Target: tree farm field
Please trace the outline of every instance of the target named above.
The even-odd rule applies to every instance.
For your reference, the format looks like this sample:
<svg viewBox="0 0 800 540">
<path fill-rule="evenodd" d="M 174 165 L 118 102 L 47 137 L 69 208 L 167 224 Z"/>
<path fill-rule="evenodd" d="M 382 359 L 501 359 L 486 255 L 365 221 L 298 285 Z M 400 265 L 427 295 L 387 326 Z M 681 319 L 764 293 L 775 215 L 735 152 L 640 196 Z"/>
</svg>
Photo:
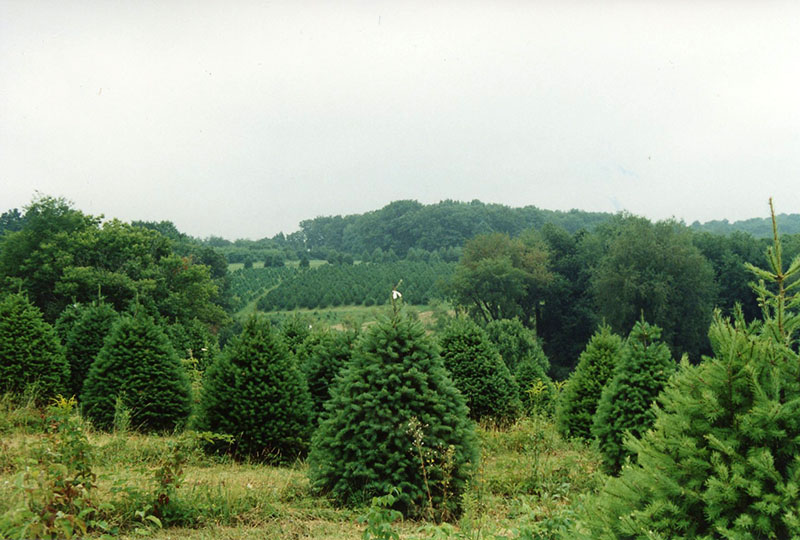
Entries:
<svg viewBox="0 0 800 540">
<path fill-rule="evenodd" d="M 479 467 L 464 497 L 462 517 L 450 523 L 398 519 L 390 522 L 383 509 L 366 505 L 350 509 L 338 507 L 325 498 L 312 494 L 303 460 L 282 467 L 212 455 L 185 443 L 185 435 L 144 435 L 132 431 L 98 432 L 81 419 L 90 446 L 89 455 L 95 479 L 93 503 L 98 510 L 94 518 L 103 521 L 112 535 L 124 538 L 188 539 L 297 538 L 340 539 L 385 538 L 365 535 L 378 529 L 365 520 L 371 515 L 385 520 L 390 531 L 405 539 L 440 538 L 547 538 L 573 522 L 574 506 L 584 493 L 594 492 L 603 483 L 599 455 L 584 443 L 563 440 L 550 417 L 533 414 L 501 429 L 483 424 L 478 429 L 481 455 Z M 28 403 L 19 403 L 5 395 L 0 412 L 0 515 L 21 504 L 24 483 L 32 500 L 44 500 L 51 485 L 42 477 L 39 483 L 24 475 L 41 465 L 41 449 L 58 442 L 45 435 L 44 411 Z M 148 517 L 155 498 L 166 492 L 177 510 L 158 521 Z M 158 475 L 167 471 L 170 487 L 157 480 Z M 101 533 L 90 533 L 87 537 L 101 538 Z"/>
</svg>

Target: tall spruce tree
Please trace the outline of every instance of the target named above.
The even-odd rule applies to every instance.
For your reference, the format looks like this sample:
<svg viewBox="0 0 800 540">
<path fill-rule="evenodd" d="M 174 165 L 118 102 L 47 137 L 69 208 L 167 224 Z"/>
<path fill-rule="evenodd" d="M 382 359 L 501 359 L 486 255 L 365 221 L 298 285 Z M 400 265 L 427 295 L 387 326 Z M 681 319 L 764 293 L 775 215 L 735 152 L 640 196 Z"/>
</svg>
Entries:
<svg viewBox="0 0 800 540">
<path fill-rule="evenodd" d="M 428 515 L 428 509 L 441 517 L 459 512 L 462 494 L 478 457 L 474 426 L 468 419 L 464 398 L 456 388 L 420 323 L 396 313 L 392 318 L 384 318 L 370 328 L 361 340 L 333 391 L 321 424 L 313 438 L 309 459 L 311 484 L 315 491 L 329 495 L 342 504 L 361 504 L 396 487 L 402 492 L 394 506 L 407 515 Z"/>
<path fill-rule="evenodd" d="M 566 383 L 560 397 L 557 409 L 557 424 L 561 433 L 568 437 L 591 438 L 591 427 L 603 389 L 610 380 L 618 360 L 623 344 L 622 338 L 612 332 L 608 325 L 603 324 L 592 337 L 580 357 L 576 368 Z"/>
<path fill-rule="evenodd" d="M 342 369 L 351 358 L 357 336 L 357 332 L 347 331 L 328 331 L 319 335 L 317 339 L 308 338 L 301 349 L 306 349 L 306 345 L 311 345 L 302 355 L 305 359 L 300 366 L 307 380 L 312 401 L 311 425 L 316 426 L 318 420 L 324 411 L 324 405 L 331 397 L 330 391 Z M 298 357 L 302 357 L 299 352 Z"/>
<path fill-rule="evenodd" d="M 242 334 L 233 340 L 210 366 L 205 375 L 198 418 L 198 428 L 234 436 L 233 446 L 226 448 L 239 457 L 250 457 L 273 463 L 287 463 L 306 453 L 310 436 L 311 400 L 305 380 L 282 339 L 264 319 L 254 316 L 245 323 Z"/>
<path fill-rule="evenodd" d="M 626 432 L 638 437 L 652 425 L 654 417 L 652 405 L 670 377 L 675 372 L 676 365 L 667 346 L 659 340 L 661 329 L 640 319 L 634 326 L 622 351 L 620 360 L 614 370 L 612 379 L 603 390 L 592 427 L 592 433 L 598 440 L 606 470 L 611 473 L 617 473 L 630 452 L 622 445 Z"/>
<path fill-rule="evenodd" d="M 441 357 L 456 386 L 465 397 L 471 418 L 476 419 L 489 418 L 502 422 L 512 420 L 520 413 L 522 405 L 519 396 L 519 386 L 495 348 L 488 339 L 484 331 L 468 318 L 458 318 L 453 320 L 443 332 L 440 341 Z"/>
<path fill-rule="evenodd" d="M 35 386 L 35 394 L 42 399 L 66 391 L 69 378 L 69 370 L 62 347 L 52 327 L 44 321 L 41 311 L 30 303 L 23 294 L 10 294 L 0 300 L 0 393 L 6 392 L 21 394 L 31 385 Z"/>
<path fill-rule="evenodd" d="M 103 345 L 106 337 L 110 334 L 113 324 L 119 316 L 111 305 L 103 302 L 98 302 L 83 307 L 79 310 L 80 315 L 67 331 L 65 343 L 66 356 L 70 369 L 70 392 L 77 396 L 81 393 L 84 381 L 92 364 Z"/>
<path fill-rule="evenodd" d="M 800 357 L 797 351 L 800 317 L 800 256 L 784 271 L 780 243 L 774 223 L 774 245 L 768 252 L 768 270 L 750 267 L 761 281 L 755 286 L 763 311 L 763 322 L 745 323 L 740 309 L 732 322 L 716 315 L 709 332 L 714 354 L 695 367 L 684 363 L 661 395 L 654 425 L 640 440 L 629 438 L 626 444 L 637 454 L 637 462 L 623 469 L 619 478 L 611 478 L 590 506 L 581 530 L 587 538 L 618 539 L 651 538 L 692 539 L 800 538 L 800 386 Z"/>
<path fill-rule="evenodd" d="M 84 384 L 81 399 L 83 412 L 100 429 L 112 428 L 115 412 L 115 403 L 118 397 L 130 412 L 131 426 L 144 431 L 171 431 L 184 425 L 190 412 L 191 404 L 189 379 L 165 333 L 147 316 L 140 312 L 132 316 L 126 315 L 119 318 L 113 326 L 111 332 L 90 368 Z"/>
</svg>

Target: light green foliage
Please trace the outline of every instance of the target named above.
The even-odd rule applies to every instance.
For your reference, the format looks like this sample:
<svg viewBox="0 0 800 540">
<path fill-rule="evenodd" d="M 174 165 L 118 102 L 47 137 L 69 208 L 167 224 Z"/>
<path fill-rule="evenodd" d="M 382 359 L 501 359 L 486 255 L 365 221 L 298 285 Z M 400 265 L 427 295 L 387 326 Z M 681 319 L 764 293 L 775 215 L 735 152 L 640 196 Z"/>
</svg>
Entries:
<svg viewBox="0 0 800 540">
<path fill-rule="evenodd" d="M 559 429 L 565 436 L 589 439 L 594 416 L 604 387 L 610 381 L 615 367 L 618 362 L 624 341 L 617 335 L 613 333 L 608 325 L 602 325 L 592 337 L 579 359 L 578 365 L 566 384 L 558 402 L 557 419 Z"/>
<path fill-rule="evenodd" d="M 593 436 L 597 438 L 606 470 L 612 473 L 617 473 L 630 452 L 623 447 L 623 440 L 627 432 L 637 437 L 644 433 L 652 425 L 655 415 L 652 405 L 670 377 L 674 373 L 676 365 L 666 345 L 659 341 L 661 329 L 642 320 L 635 324 L 622 350 L 619 362 L 614 369 L 611 381 L 603 389 L 591 430 Z"/>
<path fill-rule="evenodd" d="M 21 504 L 0 516 L 0 538 L 28 538 L 47 539 L 83 537 L 89 532 L 110 530 L 109 524 L 103 520 L 101 514 L 104 505 L 99 504 L 96 494 L 96 476 L 92 470 L 93 454 L 81 420 L 74 412 L 75 400 L 59 398 L 47 411 L 47 423 L 50 429 L 37 451 L 39 460 L 31 463 L 19 474 L 15 485 L 23 495 Z"/>
<path fill-rule="evenodd" d="M 146 315 L 140 313 L 133 316 L 125 315 L 116 322 L 91 368 L 85 381 L 81 397 L 82 411 L 98 428 L 110 430 L 113 426 L 116 400 L 119 396 L 130 411 L 130 423 L 133 428 L 145 431 L 167 431 L 180 427 L 185 423 L 190 411 L 190 386 L 188 377 L 164 332 Z"/>
<path fill-rule="evenodd" d="M 9 392 L 16 394 L 22 394 L 30 384 L 36 386 L 36 393 L 42 398 L 47 398 L 65 390 L 69 379 L 69 368 L 65 359 L 63 350 L 52 327 L 43 320 L 41 312 L 21 294 L 12 294 L 0 299 L 0 393 Z"/>
<path fill-rule="evenodd" d="M 119 315 L 108 303 L 94 303 L 80 308 L 80 316 L 71 326 L 66 335 L 65 346 L 66 358 L 69 364 L 70 372 L 70 385 L 69 390 L 72 395 L 80 395 L 84 381 L 92 364 L 103 345 L 105 339 L 110 333 L 113 324 Z"/>
<path fill-rule="evenodd" d="M 264 319 L 253 316 L 245 324 L 242 334 L 227 345 L 205 374 L 198 421 L 199 429 L 234 436 L 233 446 L 225 444 L 224 448 L 241 457 L 249 457 L 275 463 L 287 463 L 306 453 L 310 434 L 311 400 L 305 380 L 281 338 Z"/>
<path fill-rule="evenodd" d="M 402 491 L 393 507 L 407 515 L 421 515 L 431 506 L 440 514 L 444 503 L 448 512 L 456 513 L 473 466 L 477 460 L 477 450 L 473 424 L 468 420 L 464 399 L 454 385 L 420 324 L 396 313 L 392 318 L 384 318 L 367 330 L 333 391 L 321 424 L 314 435 L 309 460 L 309 473 L 313 490 L 329 495 L 341 504 L 360 504 L 395 487 Z M 423 475 L 410 426 L 412 420 L 417 425 L 424 443 L 436 456 Z M 452 445 L 452 459 L 446 472 L 442 458 Z"/>
<path fill-rule="evenodd" d="M 441 357 L 456 386 L 465 397 L 471 418 L 476 419 L 486 418 L 501 422 L 512 420 L 520 413 L 519 387 L 497 351 L 481 328 L 469 319 L 457 318 L 452 321 L 440 336 Z"/>
<path fill-rule="evenodd" d="M 774 246 L 768 253 L 769 270 L 751 268 L 761 280 L 755 288 L 763 308 L 763 323 L 746 323 L 740 310 L 732 322 L 717 315 L 709 332 L 714 354 L 697 366 L 683 364 L 662 395 L 653 428 L 639 440 L 629 439 L 628 446 L 639 455 L 637 463 L 623 470 L 619 479 L 611 479 L 595 500 L 585 521 L 590 538 L 776 538 L 800 538 L 800 358 L 796 349 L 800 324 L 798 282 L 792 279 L 800 273 L 800 256 L 784 272 L 781 260 L 781 246 L 775 233 Z"/>
<path fill-rule="evenodd" d="M 593 273 L 591 287 L 600 314 L 616 332 L 621 333 L 632 327 L 640 315 L 662 328 L 662 338 L 677 355 L 687 351 L 693 358 L 699 358 L 699 354 L 707 345 L 705 330 L 710 322 L 716 294 L 713 267 L 692 242 L 691 233 L 680 224 L 670 221 L 653 224 L 644 218 L 625 216 L 616 219 L 602 234 L 608 246 Z"/>
</svg>

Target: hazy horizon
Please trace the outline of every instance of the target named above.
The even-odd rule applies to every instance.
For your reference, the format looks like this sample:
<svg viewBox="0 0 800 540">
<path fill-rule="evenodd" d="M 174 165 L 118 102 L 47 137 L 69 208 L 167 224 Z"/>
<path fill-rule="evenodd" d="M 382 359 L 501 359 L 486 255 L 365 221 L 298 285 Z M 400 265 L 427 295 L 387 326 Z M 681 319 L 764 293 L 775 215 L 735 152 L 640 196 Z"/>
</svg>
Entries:
<svg viewBox="0 0 800 540">
<path fill-rule="evenodd" d="M 224 4 L 218 1 L 114 4 L 97 0 L 52 2 L 0 1 L 0 211 L 28 204 L 35 191 L 68 199 L 85 212 L 123 220 L 170 221 L 190 236 L 258 239 L 298 230 L 300 221 L 323 215 L 360 214 L 406 198 L 429 205 L 446 199 L 536 207 L 547 210 L 626 211 L 655 220 L 673 217 L 687 223 L 768 217 L 768 197 L 773 196 L 778 213 L 800 213 L 800 69 L 800 4 L 789 2 L 637 2 L 353 2 L 289 2 Z"/>
</svg>

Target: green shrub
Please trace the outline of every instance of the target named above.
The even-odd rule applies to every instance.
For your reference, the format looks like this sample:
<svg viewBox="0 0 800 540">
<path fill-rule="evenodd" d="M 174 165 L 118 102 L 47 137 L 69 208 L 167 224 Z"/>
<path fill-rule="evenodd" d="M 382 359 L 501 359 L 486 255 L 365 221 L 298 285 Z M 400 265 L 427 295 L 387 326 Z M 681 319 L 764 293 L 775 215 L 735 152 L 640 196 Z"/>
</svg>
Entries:
<svg viewBox="0 0 800 540">
<path fill-rule="evenodd" d="M 197 317 L 182 323 L 171 324 L 166 328 L 166 332 L 180 358 L 187 360 L 199 371 L 204 371 L 212 363 L 214 356 L 220 351 L 217 337 L 209 330 L 207 325 L 197 319 Z"/>
<path fill-rule="evenodd" d="M 32 305 L 22 294 L 11 294 L 0 300 L 0 394 L 8 392 L 20 395 L 31 385 L 36 386 L 36 393 L 39 398 L 46 398 L 65 391 L 69 378 L 69 370 L 62 347 L 52 327 L 45 322 L 39 309 Z"/>
<path fill-rule="evenodd" d="M 580 357 L 577 366 L 566 383 L 558 403 L 557 420 L 560 432 L 568 437 L 590 438 L 592 424 L 603 389 L 611 378 L 614 368 L 618 361 L 623 344 L 622 338 L 612 332 L 608 325 L 602 325 L 592 337 Z"/>
<path fill-rule="evenodd" d="M 234 445 L 224 447 L 238 456 L 247 456 L 275 463 L 288 462 L 304 454 L 307 450 L 310 433 L 311 400 L 305 380 L 283 341 L 264 319 L 253 316 L 245 324 L 242 334 L 228 345 L 206 372 L 202 392 L 198 423 L 199 429 L 234 436 Z"/>
<path fill-rule="evenodd" d="M 321 424 L 313 436 L 309 460 L 312 488 L 319 493 L 328 494 L 341 504 L 354 505 L 366 503 L 374 496 L 382 496 L 397 487 L 401 493 L 393 506 L 404 514 L 446 517 L 458 511 L 467 480 L 477 459 L 477 448 L 473 425 L 468 419 L 464 398 L 455 387 L 420 323 L 396 314 L 391 318 L 382 318 L 365 333 L 334 389 Z M 422 441 L 427 449 L 424 463 L 420 462 L 419 447 L 415 441 Z"/>
<path fill-rule="evenodd" d="M 517 364 L 514 377 L 519 387 L 520 399 L 525 411 L 529 413 L 546 414 L 550 415 L 554 414 L 558 393 L 556 386 L 546 373 L 544 368 L 549 362 L 543 350 L 537 341 L 531 351 L 524 356 Z"/>
<path fill-rule="evenodd" d="M 524 326 L 517 317 L 512 319 L 499 319 L 490 321 L 486 326 L 486 333 L 489 339 L 495 346 L 509 369 L 514 374 L 517 370 L 518 364 L 527 358 L 532 358 L 539 362 L 543 373 L 547 373 L 550 363 L 543 351 L 534 331 Z"/>
<path fill-rule="evenodd" d="M 800 538 L 800 458 L 800 356 L 797 351 L 797 336 L 800 331 L 800 297 L 797 293 L 800 257 L 796 258 L 787 271 L 782 271 L 781 248 L 776 232 L 774 247 L 768 252 L 769 272 L 752 268 L 759 278 L 776 287 L 768 290 L 763 281 L 755 288 L 765 315 L 763 324 L 745 324 L 740 309 L 733 321 L 724 320 L 717 314 L 709 332 L 714 354 L 695 367 L 684 363 L 661 395 L 653 427 L 640 440 L 628 439 L 629 448 L 637 453 L 637 462 L 623 469 L 620 478 L 610 480 L 596 498 L 584 522 L 590 538 Z"/>
<path fill-rule="evenodd" d="M 616 473 L 630 454 L 623 446 L 623 439 L 627 431 L 634 436 L 640 436 L 652 425 L 654 418 L 653 403 L 674 371 L 676 365 L 667 346 L 659 340 L 661 329 L 642 320 L 635 324 L 622 351 L 619 362 L 614 370 L 612 379 L 602 392 L 592 428 L 592 434 L 597 438 L 606 470 L 611 473 Z"/>
<path fill-rule="evenodd" d="M 443 332 L 440 341 L 441 355 L 445 366 L 449 371 L 456 386 L 466 398 L 470 416 L 475 419 L 488 418 L 503 422 L 513 420 L 521 411 L 521 402 L 519 396 L 519 387 L 497 351 L 480 328 L 473 322 L 465 318 L 458 318 L 453 320 Z"/>
<path fill-rule="evenodd" d="M 110 304 L 104 303 L 95 303 L 80 310 L 80 315 L 71 326 L 67 332 L 65 343 L 66 358 L 70 368 L 70 392 L 74 395 L 80 395 L 84 381 L 91 365 L 104 344 L 104 340 L 109 334 L 118 314 Z"/>
<path fill-rule="evenodd" d="M 85 382 L 81 398 L 83 412 L 99 428 L 108 430 L 113 427 L 116 400 L 120 396 L 125 407 L 129 409 L 131 426 L 142 431 L 167 431 L 182 427 L 190 412 L 191 404 L 189 380 L 168 338 L 152 319 L 142 314 L 132 316 L 126 315 L 117 320 L 91 368 Z"/>
</svg>

